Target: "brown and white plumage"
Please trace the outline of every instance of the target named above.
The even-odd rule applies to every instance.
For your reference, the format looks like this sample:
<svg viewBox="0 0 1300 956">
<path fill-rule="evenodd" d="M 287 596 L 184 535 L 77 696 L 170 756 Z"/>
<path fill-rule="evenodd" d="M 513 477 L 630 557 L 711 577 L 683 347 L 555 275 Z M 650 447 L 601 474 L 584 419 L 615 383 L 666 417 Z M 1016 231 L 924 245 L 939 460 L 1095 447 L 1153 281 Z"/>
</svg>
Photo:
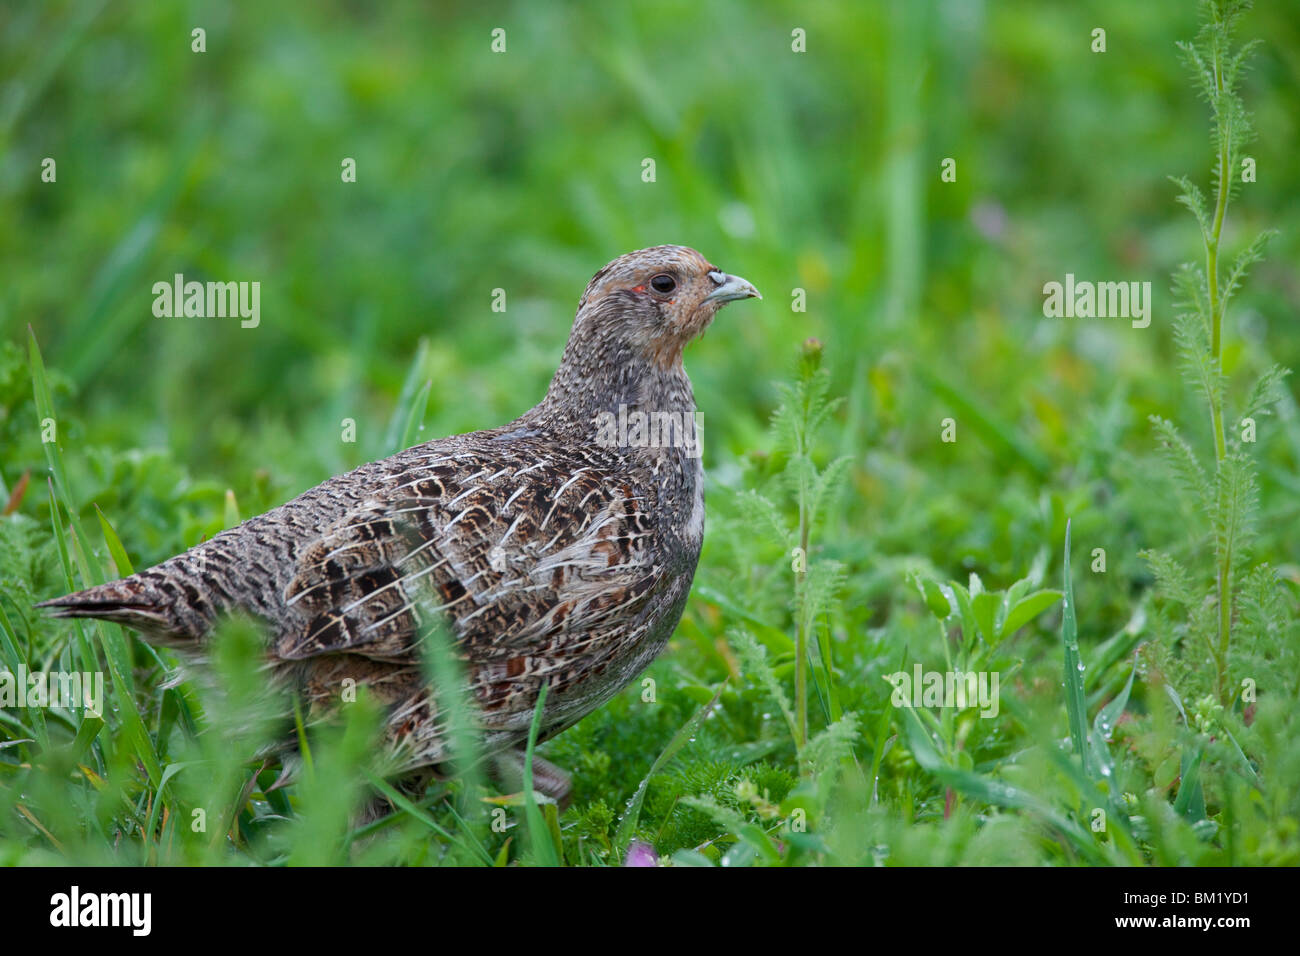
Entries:
<svg viewBox="0 0 1300 956">
<path fill-rule="evenodd" d="M 174 558 L 124 579 L 46 602 L 56 616 L 101 618 L 137 627 L 151 640 L 190 651 L 200 650 L 221 615 L 239 610 L 267 623 L 271 667 L 315 705 L 337 700 L 345 678 L 366 684 L 388 708 L 387 735 L 402 770 L 436 765 L 447 756 L 437 701 L 422 677 L 420 637 L 438 617 L 453 639 L 481 717 L 484 742 L 493 751 L 515 747 L 525 736 L 541 686 L 549 687 L 543 733 L 550 735 L 577 721 L 632 680 L 663 648 L 681 616 L 699 555 L 703 531 L 703 475 L 697 451 L 682 447 L 619 447 L 597 439 L 600 416 L 640 411 L 693 417 L 696 409 L 681 353 L 727 301 L 759 295 L 747 281 L 721 273 L 691 248 L 660 246 L 624 255 L 598 271 L 583 294 L 563 359 L 542 402 L 511 423 L 497 428 L 428 442 L 335 478 Z"/>
</svg>

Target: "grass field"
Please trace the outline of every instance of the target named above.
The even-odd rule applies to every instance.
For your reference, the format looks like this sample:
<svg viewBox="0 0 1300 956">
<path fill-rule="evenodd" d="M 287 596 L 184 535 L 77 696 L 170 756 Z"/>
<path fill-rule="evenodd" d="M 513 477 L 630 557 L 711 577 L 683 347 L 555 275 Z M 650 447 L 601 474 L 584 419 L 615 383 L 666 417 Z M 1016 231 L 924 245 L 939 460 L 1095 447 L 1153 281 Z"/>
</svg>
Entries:
<svg viewBox="0 0 1300 956">
<path fill-rule="evenodd" d="M 1202 34 L 1199 81 L 1175 43 L 1196 39 L 1205 11 L 1188 2 L 639 3 L 635 4 L 142 4 L 21 0 L 0 7 L 0 864 L 369 863 L 783 865 L 845 864 L 1296 865 L 1300 857 L 1300 424 L 1295 379 L 1273 370 L 1300 367 L 1297 141 L 1300 14 L 1288 3 L 1263 3 L 1238 21 L 1232 43 L 1261 40 L 1229 96 L 1232 60 Z M 574 774 L 568 809 L 500 791 L 463 750 L 457 775 L 412 798 L 390 791 L 374 758 L 375 711 L 362 699 L 339 725 L 303 734 L 304 768 L 289 787 L 256 756 L 293 707 L 262 692 L 257 631 L 237 622 L 220 633 L 204 674 L 116 626 L 49 621 L 31 604 L 159 562 L 332 476 L 425 439 L 502 424 L 540 400 L 560 356 L 580 291 L 595 270 L 619 253 L 681 242 L 757 284 L 765 299 L 728 309 L 685 357 L 706 428 L 707 537 L 692 596 L 669 649 L 636 684 L 537 752 Z M 260 282 L 260 319 L 156 317 L 153 286 L 186 279 Z M 1145 287 L 1149 318 L 1048 316 L 1045 285 L 1066 280 Z M 4 676 L 44 671 L 104 675 L 103 708 L 22 706 L 5 697 Z M 927 697 L 924 674 L 996 678 L 997 702 Z M 378 788 L 396 810 L 362 826 L 355 812 Z"/>
</svg>

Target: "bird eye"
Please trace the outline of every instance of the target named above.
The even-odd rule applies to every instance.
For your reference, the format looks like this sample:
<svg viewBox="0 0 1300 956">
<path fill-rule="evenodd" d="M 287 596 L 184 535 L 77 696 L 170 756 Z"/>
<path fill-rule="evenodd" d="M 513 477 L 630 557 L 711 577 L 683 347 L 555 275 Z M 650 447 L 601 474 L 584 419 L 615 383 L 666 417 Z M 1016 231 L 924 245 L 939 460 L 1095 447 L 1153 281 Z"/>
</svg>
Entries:
<svg viewBox="0 0 1300 956">
<path fill-rule="evenodd" d="M 677 283 L 674 277 L 668 274 L 660 274 L 655 276 L 651 279 L 649 284 L 654 291 L 661 294 L 667 294 L 672 292 L 676 287 Z"/>
</svg>

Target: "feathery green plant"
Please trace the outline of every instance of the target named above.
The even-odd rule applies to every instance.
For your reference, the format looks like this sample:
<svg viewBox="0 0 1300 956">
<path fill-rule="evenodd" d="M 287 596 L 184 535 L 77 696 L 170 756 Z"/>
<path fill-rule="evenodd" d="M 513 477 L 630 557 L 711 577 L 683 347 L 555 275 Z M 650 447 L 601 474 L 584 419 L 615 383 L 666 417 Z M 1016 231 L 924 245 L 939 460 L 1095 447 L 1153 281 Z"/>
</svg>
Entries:
<svg viewBox="0 0 1300 956">
<path fill-rule="evenodd" d="M 1249 0 L 1205 0 L 1206 19 L 1194 42 L 1179 44 L 1192 75 L 1212 114 L 1214 205 L 1208 208 L 1204 193 L 1186 176 L 1172 178 L 1181 190 L 1178 200 L 1196 217 L 1204 249 L 1204 266 L 1186 262 L 1173 274 L 1176 299 L 1175 338 L 1184 378 L 1206 401 L 1215 452 L 1211 469 L 1203 467 L 1194 449 L 1172 422 L 1152 415 L 1157 440 L 1182 488 L 1191 496 L 1208 519 L 1214 554 L 1214 581 L 1209 590 L 1218 613 L 1209 612 L 1191 572 L 1171 555 L 1155 551 L 1144 552 L 1164 597 L 1186 608 L 1190 631 L 1206 645 L 1215 670 L 1214 694 L 1227 707 L 1235 696 L 1228 664 L 1234 623 L 1234 585 L 1246 569 L 1257 502 L 1256 466 L 1239 441 L 1230 438 L 1224 409 L 1228 382 L 1222 365 L 1226 310 L 1251 266 L 1260 260 L 1271 231 L 1262 233 L 1249 242 L 1226 271 L 1219 262 L 1225 217 L 1243 161 L 1243 150 L 1253 137 L 1252 123 L 1237 87 L 1256 40 L 1234 48 L 1232 36 L 1238 18 L 1251 6 Z M 1242 431 L 1253 441 L 1253 415 L 1268 414 L 1286 370 L 1273 365 L 1261 375 L 1241 408 Z"/>
<path fill-rule="evenodd" d="M 817 432 L 843 401 L 829 398 L 830 376 L 821 366 L 822 344 L 814 338 L 803 343 L 796 380 L 778 385 L 783 401 L 772 418 L 778 450 L 788 456 L 782 479 L 797 502 L 797 525 L 790 550 L 796 574 L 793 607 L 796 634 L 794 728 L 797 746 L 801 749 L 808 743 L 808 686 L 809 640 L 818 633 L 817 621 L 830 607 L 844 579 L 844 568 L 839 562 L 827 559 L 810 560 L 811 536 L 835 495 L 841 490 L 851 461 L 848 456 L 838 457 L 819 470 L 812 456 L 812 444 Z M 838 719 L 829 643 L 823 628 L 819 651 L 822 685 L 829 696 L 831 720 Z"/>
</svg>

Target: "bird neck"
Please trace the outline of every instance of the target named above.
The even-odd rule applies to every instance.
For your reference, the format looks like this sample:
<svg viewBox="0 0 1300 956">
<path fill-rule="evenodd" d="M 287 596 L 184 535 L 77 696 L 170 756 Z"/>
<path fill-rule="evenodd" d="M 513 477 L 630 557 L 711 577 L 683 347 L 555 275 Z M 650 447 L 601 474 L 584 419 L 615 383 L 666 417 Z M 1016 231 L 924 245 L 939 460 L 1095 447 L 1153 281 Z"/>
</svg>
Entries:
<svg viewBox="0 0 1300 956">
<path fill-rule="evenodd" d="M 580 443 L 592 443 L 629 455 L 658 457 L 673 451 L 685 457 L 698 457 L 701 429 L 691 383 L 680 360 L 665 367 L 631 349 L 607 350 L 593 363 L 591 353 L 583 353 L 583 362 L 571 361 L 571 349 L 566 349 L 565 359 L 554 376 L 543 401 L 526 416 L 533 423 Z"/>
</svg>

